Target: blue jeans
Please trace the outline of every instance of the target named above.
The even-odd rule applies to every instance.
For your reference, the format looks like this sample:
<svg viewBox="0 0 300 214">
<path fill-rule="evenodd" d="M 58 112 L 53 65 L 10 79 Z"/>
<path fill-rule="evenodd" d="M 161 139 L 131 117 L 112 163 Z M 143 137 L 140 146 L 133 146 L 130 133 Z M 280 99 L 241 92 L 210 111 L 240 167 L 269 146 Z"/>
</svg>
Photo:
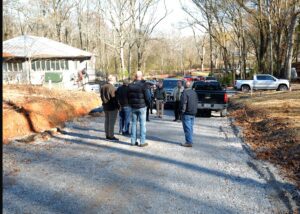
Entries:
<svg viewBox="0 0 300 214">
<path fill-rule="evenodd" d="M 184 143 L 193 144 L 193 128 L 195 116 L 191 115 L 187 115 L 183 114 L 182 117 L 182 122 L 185 135 L 185 140 L 186 142 Z"/>
<path fill-rule="evenodd" d="M 134 145 L 137 141 L 137 123 L 139 120 L 140 126 L 140 144 L 144 144 L 145 143 L 146 135 L 146 107 L 138 109 L 136 109 L 132 108 L 132 118 L 131 135 L 131 144 Z"/>
<path fill-rule="evenodd" d="M 127 107 L 122 107 L 120 111 L 119 112 L 119 133 L 125 134 L 129 134 L 130 119 L 131 109 L 130 107 L 126 106 Z"/>
</svg>

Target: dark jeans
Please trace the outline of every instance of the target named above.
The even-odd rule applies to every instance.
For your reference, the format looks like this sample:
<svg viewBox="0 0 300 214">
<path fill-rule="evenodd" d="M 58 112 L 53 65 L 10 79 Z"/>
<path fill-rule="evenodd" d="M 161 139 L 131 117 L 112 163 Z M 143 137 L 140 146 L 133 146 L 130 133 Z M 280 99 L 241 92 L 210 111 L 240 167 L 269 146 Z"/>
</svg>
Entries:
<svg viewBox="0 0 300 214">
<path fill-rule="evenodd" d="M 175 120 L 179 120 L 177 119 L 181 120 L 180 107 L 180 101 L 175 101 L 174 106 L 174 107 Z"/>
<path fill-rule="evenodd" d="M 129 134 L 130 119 L 131 109 L 130 107 L 126 106 L 127 107 L 122 107 L 119 113 L 119 133 L 125 134 Z"/>
<path fill-rule="evenodd" d="M 182 117 L 182 121 L 185 137 L 185 141 L 186 141 L 185 143 L 189 144 L 193 144 L 193 128 L 195 116 L 191 115 L 189 115 L 183 114 Z"/>
<path fill-rule="evenodd" d="M 147 105 L 146 119 L 147 120 L 149 120 L 149 113 L 150 111 L 152 115 L 153 113 L 152 114 L 153 107 L 153 103 L 154 102 L 150 101 L 150 105 L 148 107 Z"/>
</svg>

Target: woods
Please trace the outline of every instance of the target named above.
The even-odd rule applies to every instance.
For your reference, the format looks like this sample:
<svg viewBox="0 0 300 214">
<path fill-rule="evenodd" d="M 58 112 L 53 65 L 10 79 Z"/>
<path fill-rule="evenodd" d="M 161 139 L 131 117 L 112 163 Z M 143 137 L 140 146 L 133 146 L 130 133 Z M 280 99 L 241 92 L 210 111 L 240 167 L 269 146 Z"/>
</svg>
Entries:
<svg viewBox="0 0 300 214">
<path fill-rule="evenodd" d="M 33 35 L 45 37 L 68 44 L 93 53 L 96 57 L 96 68 L 99 74 L 106 75 L 110 73 L 118 74 L 120 80 L 129 77 L 134 70 L 143 70 L 148 75 L 168 73 L 175 74 L 184 74 L 191 69 L 216 71 L 220 72 L 235 73 L 238 77 L 243 78 L 251 71 L 255 73 L 270 73 L 278 77 L 291 78 L 291 62 L 297 62 L 300 48 L 300 29 L 299 24 L 300 2 L 296 0 L 262 0 L 221 0 L 217 1 L 205 0 L 178 1 L 187 18 L 180 21 L 173 32 L 161 32 L 163 21 L 173 13 L 167 6 L 174 1 L 166 0 L 109 0 L 105 1 L 95 0 L 44 0 L 22 1 L 17 0 L 9 1 L 5 0 L 3 4 L 3 39 L 6 40 L 21 35 Z M 181 30 L 191 29 L 191 35 L 181 35 Z"/>
</svg>

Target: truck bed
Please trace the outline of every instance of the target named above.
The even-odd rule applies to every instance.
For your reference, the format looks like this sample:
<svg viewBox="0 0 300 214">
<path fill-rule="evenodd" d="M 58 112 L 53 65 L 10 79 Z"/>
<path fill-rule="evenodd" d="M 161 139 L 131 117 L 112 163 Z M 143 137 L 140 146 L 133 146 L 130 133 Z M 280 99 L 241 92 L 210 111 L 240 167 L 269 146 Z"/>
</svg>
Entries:
<svg viewBox="0 0 300 214">
<path fill-rule="evenodd" d="M 218 83 L 195 82 L 193 88 L 198 96 L 198 109 L 199 109 L 222 110 L 227 108 L 228 102 L 227 93 L 225 89 L 224 91 Z"/>
</svg>

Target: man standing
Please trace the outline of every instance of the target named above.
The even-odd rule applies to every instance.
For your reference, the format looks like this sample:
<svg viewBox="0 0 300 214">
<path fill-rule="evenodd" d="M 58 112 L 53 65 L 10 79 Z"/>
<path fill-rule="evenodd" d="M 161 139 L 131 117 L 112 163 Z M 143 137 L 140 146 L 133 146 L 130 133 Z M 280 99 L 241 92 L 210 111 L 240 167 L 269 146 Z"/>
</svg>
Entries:
<svg viewBox="0 0 300 214">
<path fill-rule="evenodd" d="M 121 110 L 119 112 L 119 133 L 125 135 L 129 135 L 130 118 L 131 110 L 129 104 L 127 95 L 128 93 L 128 86 L 129 82 L 127 80 L 123 80 L 123 85 L 118 88 L 116 92 L 117 99 L 120 106 L 121 106 Z"/>
<path fill-rule="evenodd" d="M 156 101 L 157 115 L 161 119 L 164 114 L 164 104 L 166 101 L 166 92 L 163 87 L 163 83 L 161 82 L 159 82 L 158 85 L 158 87 L 155 92 L 154 96 Z"/>
<path fill-rule="evenodd" d="M 131 137 L 131 144 L 132 146 L 137 145 L 139 145 L 137 141 L 137 122 L 139 119 L 140 127 L 140 145 L 141 147 L 146 146 L 149 144 L 145 142 L 146 138 L 146 106 L 149 105 L 151 99 L 144 81 L 142 79 L 143 76 L 141 71 L 137 71 L 135 78 L 135 79 L 130 85 L 129 83 L 128 92 L 128 98 L 131 109 L 132 115 Z"/>
<path fill-rule="evenodd" d="M 180 79 L 177 83 L 177 87 L 173 90 L 174 104 L 174 109 L 175 119 L 173 121 L 181 120 L 180 107 L 180 101 L 181 95 L 184 89 L 182 85 L 182 81 Z"/>
<path fill-rule="evenodd" d="M 187 80 L 184 91 L 182 92 L 181 99 L 180 111 L 182 115 L 182 122 L 185 135 L 185 143 L 180 144 L 185 147 L 192 147 L 193 141 L 193 128 L 195 117 L 197 113 L 198 98 L 196 92 L 190 88 L 192 82 L 188 81 Z"/>
<path fill-rule="evenodd" d="M 150 97 L 150 101 L 149 105 L 147 105 L 146 120 L 147 121 L 149 122 L 150 121 L 149 116 L 150 111 L 152 115 L 153 101 L 153 96 L 151 83 L 147 82 L 145 83 Z"/>
<path fill-rule="evenodd" d="M 119 139 L 114 136 L 114 126 L 116 121 L 118 110 L 118 105 L 117 100 L 115 94 L 116 90 L 114 86 L 113 85 L 116 81 L 115 77 L 111 75 L 109 75 L 107 84 L 106 84 L 102 86 L 100 91 L 103 107 L 105 114 L 105 127 L 106 139 L 111 140 L 117 140 Z"/>
</svg>

